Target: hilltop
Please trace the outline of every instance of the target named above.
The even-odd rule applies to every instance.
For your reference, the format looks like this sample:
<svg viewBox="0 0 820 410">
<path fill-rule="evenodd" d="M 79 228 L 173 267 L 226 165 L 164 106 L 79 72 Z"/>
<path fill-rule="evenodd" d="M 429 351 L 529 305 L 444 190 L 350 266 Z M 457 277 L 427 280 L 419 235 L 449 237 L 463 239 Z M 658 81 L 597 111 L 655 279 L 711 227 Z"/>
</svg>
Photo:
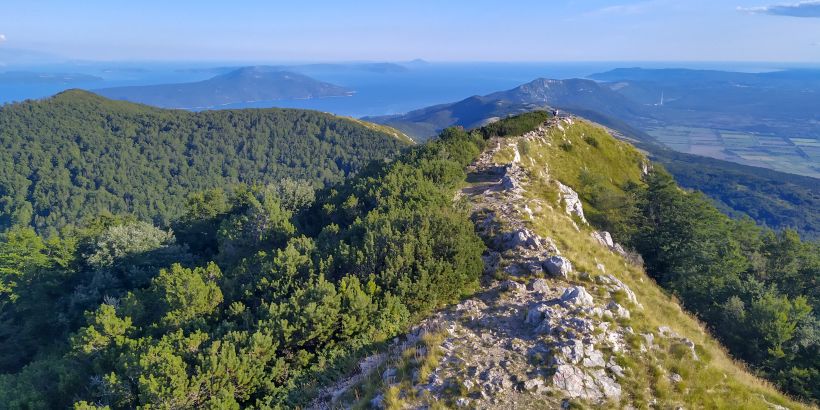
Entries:
<svg viewBox="0 0 820 410">
<path fill-rule="evenodd" d="M 302 99 L 349 96 L 352 91 L 340 86 L 316 80 L 306 75 L 283 69 L 279 67 L 255 66 L 239 68 L 200 82 L 107 88 L 93 90 L 98 94 L 112 99 L 129 101 L 167 108 L 203 109 L 212 108 L 233 104 L 291 99 Z"/>
<path fill-rule="evenodd" d="M 233 110 L 198 112 L 166 110 L 120 101 L 113 101 L 84 91 L 72 90 L 41 101 L 31 101 L 0 107 L 0 139 L 4 148 L 0 153 L 0 230 L 18 224 L 34 226 L 43 232 L 74 224 L 102 212 L 130 213 L 144 220 L 167 222 L 181 216 L 186 195 L 193 192 L 240 183 L 267 184 L 289 179 L 321 187 L 355 174 L 371 161 L 395 156 L 410 140 L 398 131 L 386 127 L 312 111 L 288 109 Z"/>
</svg>

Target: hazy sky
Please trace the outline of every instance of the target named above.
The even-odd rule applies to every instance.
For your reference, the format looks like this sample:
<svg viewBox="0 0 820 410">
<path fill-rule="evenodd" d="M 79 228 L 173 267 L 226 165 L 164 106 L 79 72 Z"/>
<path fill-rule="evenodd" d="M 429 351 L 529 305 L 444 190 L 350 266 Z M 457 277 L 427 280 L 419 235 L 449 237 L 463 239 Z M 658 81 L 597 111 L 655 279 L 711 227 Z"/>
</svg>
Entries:
<svg viewBox="0 0 820 410">
<path fill-rule="evenodd" d="M 79 59 L 136 60 L 241 60 L 252 61 L 402 60 L 421 58 L 437 61 L 457 60 L 482 61 L 554 61 L 558 60 L 771 61 L 820 62 L 820 1 L 777 2 L 773 0 L 655 0 L 635 1 L 579 0 L 397 0 L 214 1 L 206 0 L 62 0 L 3 0 L 0 6 L 0 48 L 39 50 Z"/>
</svg>

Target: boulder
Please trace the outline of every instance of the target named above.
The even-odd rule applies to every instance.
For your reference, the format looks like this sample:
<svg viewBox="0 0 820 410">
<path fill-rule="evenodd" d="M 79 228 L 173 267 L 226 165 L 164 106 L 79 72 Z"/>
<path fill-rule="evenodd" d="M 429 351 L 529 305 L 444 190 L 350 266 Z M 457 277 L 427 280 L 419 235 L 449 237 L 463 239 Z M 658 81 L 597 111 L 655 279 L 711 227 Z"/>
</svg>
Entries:
<svg viewBox="0 0 820 410">
<path fill-rule="evenodd" d="M 542 303 L 529 309 L 525 320 L 525 324 L 536 325 L 535 333 L 549 334 L 552 330 L 551 320 L 558 316 L 553 308 L 546 304 Z"/>
<path fill-rule="evenodd" d="M 567 288 L 560 297 L 560 302 L 565 305 L 576 306 L 592 306 L 594 303 L 593 297 L 589 294 L 583 286 L 572 286 L 574 287 Z"/>
<path fill-rule="evenodd" d="M 613 313 L 616 317 L 626 319 L 630 319 L 630 311 L 625 308 L 616 302 L 612 301 L 607 305 L 607 309 Z"/>
<path fill-rule="evenodd" d="M 544 382 L 543 380 L 536 378 L 532 379 L 531 379 L 524 382 L 523 385 L 524 390 L 529 391 L 537 391 L 543 386 Z"/>
<path fill-rule="evenodd" d="M 573 271 L 572 263 L 567 259 L 561 256 L 552 256 L 543 262 L 543 267 L 550 275 L 563 278 L 567 278 L 569 274 Z"/>
<path fill-rule="evenodd" d="M 520 190 L 521 186 L 520 182 L 515 178 L 509 175 L 504 175 L 506 176 L 502 177 L 501 184 L 502 188 L 506 190 Z"/>
<path fill-rule="evenodd" d="M 588 368 L 591 367 L 605 367 L 606 364 L 604 360 L 602 352 L 590 346 L 585 352 L 585 356 L 582 362 L 583 366 Z"/>
<path fill-rule="evenodd" d="M 384 398 L 383 394 L 379 394 L 369 401 L 372 408 L 377 409 L 381 409 L 385 408 L 384 402 Z"/>
<path fill-rule="evenodd" d="M 614 247 L 615 245 L 610 233 L 606 231 L 595 231 L 590 234 L 598 243 L 610 249 Z"/>
<path fill-rule="evenodd" d="M 569 215 L 576 215 L 582 222 L 587 223 L 585 218 L 581 201 L 577 193 L 571 188 L 559 182 L 557 182 L 560 194 L 560 197 L 565 206 L 565 212 Z"/>
<path fill-rule="evenodd" d="M 660 326 L 658 329 L 659 334 L 664 337 L 671 338 L 676 338 L 680 337 L 677 333 L 667 326 Z"/>
<path fill-rule="evenodd" d="M 624 378 L 625 376 L 624 370 L 622 366 L 618 365 L 615 361 L 615 359 L 613 355 L 610 359 L 609 363 L 607 365 L 607 369 L 611 371 L 616 377 L 620 378 Z"/>
<path fill-rule="evenodd" d="M 524 263 L 523 264 L 523 269 L 531 275 L 539 275 L 543 273 L 544 272 L 542 264 L 537 261 L 528 261 Z"/>
<path fill-rule="evenodd" d="M 389 382 L 396 377 L 397 371 L 395 368 L 387 368 L 382 374 L 382 380 L 385 382 Z"/>
<path fill-rule="evenodd" d="M 500 284 L 499 287 L 502 291 L 521 293 L 526 292 L 526 286 L 520 283 L 516 282 L 512 280 L 506 280 Z"/>
<path fill-rule="evenodd" d="M 456 305 L 455 310 L 461 313 L 463 317 L 466 317 L 472 320 L 480 319 L 484 316 L 482 310 L 486 308 L 486 306 L 482 301 L 475 299 L 470 299 Z"/>
<path fill-rule="evenodd" d="M 599 401 L 603 399 L 612 399 L 617 400 L 621 395 L 621 389 L 620 385 L 607 375 L 604 369 L 598 369 L 587 372 L 576 366 L 570 365 L 558 365 L 553 376 L 553 385 L 571 398 L 575 398 L 594 401 Z"/>
<path fill-rule="evenodd" d="M 533 250 L 538 250 L 545 246 L 546 241 L 528 229 L 523 228 L 512 232 L 505 233 L 501 238 L 504 249 L 515 249 L 521 247 Z"/>
<path fill-rule="evenodd" d="M 493 251 L 489 251 L 486 255 L 482 255 L 482 259 L 484 263 L 484 273 L 488 275 L 492 275 L 498 270 L 501 260 L 501 256 L 499 252 Z"/>
<path fill-rule="evenodd" d="M 542 279 L 538 278 L 540 279 L 535 279 L 531 284 L 532 291 L 544 294 L 549 292 L 549 288 L 548 283 L 545 279 Z"/>
<path fill-rule="evenodd" d="M 606 284 L 611 291 L 616 292 L 623 292 L 626 296 L 629 302 L 635 305 L 640 306 L 638 302 L 637 298 L 633 291 L 625 284 L 617 278 L 609 273 L 605 275 L 599 276 L 595 280 L 600 283 Z"/>
</svg>

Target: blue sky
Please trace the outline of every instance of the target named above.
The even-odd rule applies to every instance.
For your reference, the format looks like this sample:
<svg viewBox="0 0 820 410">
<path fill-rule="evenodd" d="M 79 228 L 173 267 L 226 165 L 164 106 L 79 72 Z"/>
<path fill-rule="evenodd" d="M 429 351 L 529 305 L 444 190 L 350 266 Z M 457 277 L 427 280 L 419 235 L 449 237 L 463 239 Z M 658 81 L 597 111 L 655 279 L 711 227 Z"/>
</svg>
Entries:
<svg viewBox="0 0 820 410">
<path fill-rule="evenodd" d="M 678 0 L 611 1 L 605 0 L 382 0 L 350 1 L 310 0 L 291 1 L 93 0 L 72 1 L 38 0 L 4 0 L 0 6 L 0 47 L 44 51 L 78 59 L 112 60 L 306 61 L 365 60 L 395 61 L 422 58 L 434 61 L 765 61 L 820 62 L 820 1 Z"/>
</svg>

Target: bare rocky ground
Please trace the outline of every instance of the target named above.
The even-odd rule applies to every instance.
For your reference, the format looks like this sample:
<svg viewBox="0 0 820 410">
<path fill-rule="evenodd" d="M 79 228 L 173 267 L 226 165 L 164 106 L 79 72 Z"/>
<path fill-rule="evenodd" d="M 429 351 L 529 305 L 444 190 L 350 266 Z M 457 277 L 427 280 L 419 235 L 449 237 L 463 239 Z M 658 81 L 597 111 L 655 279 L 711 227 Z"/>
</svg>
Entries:
<svg viewBox="0 0 820 410">
<path fill-rule="evenodd" d="M 627 322 L 631 312 L 642 307 L 632 291 L 615 276 L 606 273 L 606 266 L 598 265 L 595 280 L 589 280 L 589 274 L 574 271 L 570 260 L 563 258 L 552 239 L 540 237 L 526 227 L 533 213 L 547 207 L 573 215 L 576 220 L 584 221 L 583 209 L 576 193 L 559 183 L 559 203 L 551 204 L 523 197 L 532 176 L 519 166 L 520 156 L 516 147 L 512 164 L 501 166 L 492 161 L 497 152 L 506 146 L 517 147 L 518 138 L 540 138 L 546 129 L 542 128 L 522 137 L 494 140 L 469 170 L 470 185 L 459 194 L 471 207 L 477 230 L 490 248 L 485 256 L 485 275 L 483 291 L 466 300 L 427 319 L 406 337 L 395 341 L 389 352 L 363 362 L 360 374 L 328 389 L 326 395 L 316 408 L 347 407 L 336 399 L 378 367 L 386 387 L 397 381 L 391 358 L 418 341 L 426 333 L 443 334 L 443 342 L 438 346 L 440 358 L 436 367 L 422 381 L 417 373 L 410 381 L 414 393 L 403 392 L 402 408 L 458 407 L 484 409 L 509 408 L 566 408 L 571 401 L 581 401 L 598 407 L 620 408 L 623 392 L 620 382 L 625 370 L 615 359 L 633 349 L 626 339 L 635 334 Z M 597 232 L 592 235 L 601 245 L 619 253 L 623 251 L 606 232 Z M 661 327 L 657 337 L 677 338 L 692 349 L 692 360 L 697 360 L 693 343 Z M 641 336 L 640 351 L 652 349 L 656 335 L 647 333 Z M 371 407 L 380 408 L 386 406 L 383 392 L 370 401 Z M 561 126 L 561 119 L 548 126 Z"/>
</svg>

